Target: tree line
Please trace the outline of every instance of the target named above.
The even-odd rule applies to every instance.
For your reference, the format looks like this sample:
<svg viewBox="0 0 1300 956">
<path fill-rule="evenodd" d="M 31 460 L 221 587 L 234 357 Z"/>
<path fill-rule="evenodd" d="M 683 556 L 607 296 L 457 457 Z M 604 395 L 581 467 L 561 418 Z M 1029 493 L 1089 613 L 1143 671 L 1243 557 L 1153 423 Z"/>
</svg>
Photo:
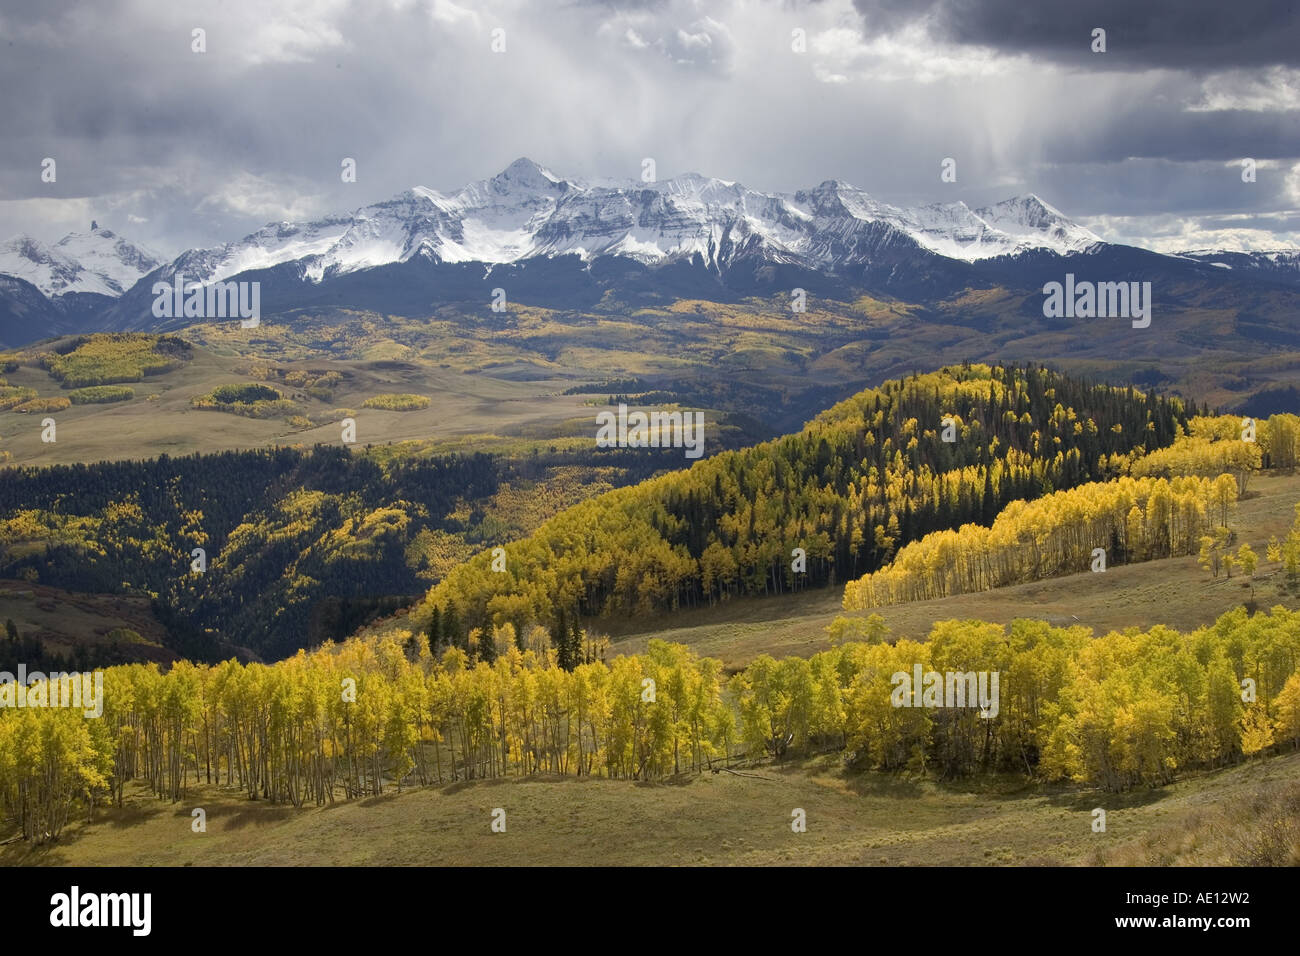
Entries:
<svg viewBox="0 0 1300 956">
<path fill-rule="evenodd" d="M 848 611 L 980 591 L 1098 568 L 1096 550 L 1102 549 L 1100 571 L 1110 563 L 1123 563 L 1196 553 L 1207 531 L 1225 527 L 1238 497 L 1237 481 L 1228 473 L 1215 478 L 1121 478 L 1110 482 L 1090 483 L 1029 502 L 1014 501 L 987 527 L 970 523 L 954 531 L 935 532 L 903 548 L 889 565 L 846 585 L 842 606 Z"/>
<path fill-rule="evenodd" d="M 105 671 L 103 717 L 90 720 L 74 709 L 0 708 L 0 807 L 30 841 L 56 838 L 69 820 L 109 800 L 120 805 L 127 785 L 137 780 L 162 799 L 184 800 L 197 785 L 231 788 L 254 798 L 304 807 L 449 781 L 543 774 L 648 779 L 703 770 L 741 754 L 779 759 L 842 747 L 851 766 L 952 776 L 1012 770 L 1038 780 L 1081 782 L 1111 790 L 1167 783 L 1183 768 L 1220 766 L 1278 745 L 1300 746 L 1300 615 L 1280 607 L 1252 617 L 1241 608 L 1188 635 L 1160 626 L 1095 637 L 1085 627 L 1057 628 L 1040 621 L 1018 620 L 1006 627 L 977 621 L 937 622 L 926 642 L 887 641 L 887 628 L 874 627 L 873 643 L 849 642 L 806 658 L 759 658 L 727 681 L 717 660 L 698 657 L 685 646 L 653 640 L 645 653 L 560 667 L 555 650 L 507 647 L 490 662 L 454 646 L 435 656 L 422 633 L 405 631 L 372 642 L 353 639 L 271 665 L 237 663 L 118 666 Z M 896 707 L 896 675 L 918 668 L 940 672 L 999 672 L 999 707 L 991 719 L 969 706 Z"/>
<path fill-rule="evenodd" d="M 858 394 L 818 416 L 799 433 L 739 451 L 723 452 L 678 471 L 580 503 L 544 523 L 531 536 L 508 545 L 505 571 L 493 571 L 494 556 L 486 551 L 452 570 L 426 597 L 418 613 L 423 620 L 454 605 L 468 627 L 511 622 L 519 632 L 532 621 L 549 627 L 560 617 L 652 613 L 746 595 L 777 594 L 854 579 L 891 561 L 898 549 L 932 531 L 990 522 L 1008 503 L 1115 476 L 1134 454 L 1167 445 L 1180 435 L 1187 416 L 1180 401 L 1084 382 L 1045 369 L 966 365 L 896 381 Z M 804 549 L 802 568 L 791 559 L 795 548 Z"/>
<path fill-rule="evenodd" d="M 1229 517 L 1238 498 L 1246 493 L 1250 475 L 1262 468 L 1294 469 L 1300 449 L 1300 416 L 1281 414 L 1257 421 L 1236 416 L 1197 416 L 1187 421 L 1172 444 L 1145 454 L 1139 448 L 1110 462 L 1129 476 L 1113 482 L 1091 483 L 1030 502 L 1012 502 L 988 527 L 972 524 L 950 531 L 935 532 L 901 549 L 891 563 L 846 585 L 843 606 L 852 610 L 973 592 L 1087 570 L 1093 565 L 1093 550 L 1102 547 L 1106 563 L 1124 563 L 1193 554 L 1214 574 L 1240 566 L 1253 575 L 1259 558 L 1246 543 L 1231 551 Z M 1293 533 L 1284 546 L 1272 543 L 1270 560 L 1281 563 L 1286 555 L 1300 554 L 1300 543 Z"/>
<path fill-rule="evenodd" d="M 1247 491 L 1251 474 L 1263 468 L 1293 471 L 1300 460 L 1300 415 L 1278 414 L 1265 419 L 1258 420 L 1236 416 L 1197 416 L 1188 421 L 1185 431 L 1170 445 L 1131 460 L 1128 471 L 1133 477 L 1192 475 L 1213 477 L 1225 473 L 1235 475 L 1243 495 Z"/>
</svg>

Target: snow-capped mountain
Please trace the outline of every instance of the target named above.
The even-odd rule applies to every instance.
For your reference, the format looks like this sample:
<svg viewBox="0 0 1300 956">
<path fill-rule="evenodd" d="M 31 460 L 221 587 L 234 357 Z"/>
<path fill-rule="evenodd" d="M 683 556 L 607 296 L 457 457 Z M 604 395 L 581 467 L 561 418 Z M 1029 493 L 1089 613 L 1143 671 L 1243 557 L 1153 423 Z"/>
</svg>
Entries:
<svg viewBox="0 0 1300 956">
<path fill-rule="evenodd" d="M 1188 259 L 1229 272 L 1291 283 L 1300 282 L 1300 250 L 1292 249 L 1248 251 L 1210 250 L 1201 249 L 1176 253 L 1181 258 Z"/>
<path fill-rule="evenodd" d="M 1098 282 L 1161 275 L 1219 286 L 1245 281 L 1300 286 L 1296 257 L 1209 253 L 1172 256 L 1105 242 L 1032 193 L 976 209 L 958 201 L 907 208 L 880 201 L 857 187 L 834 180 L 791 194 L 769 193 L 692 172 L 656 182 L 565 180 L 529 159 L 519 159 L 497 175 L 446 193 L 418 185 L 384 201 L 309 222 L 274 222 L 241 239 L 210 248 L 192 249 L 166 263 L 103 229 L 68 237 L 49 248 L 23 236 L 0 247 L 0 300 L 0 341 L 33 340 L 63 331 L 177 328 L 193 319 L 154 317 L 154 283 L 227 281 L 239 277 L 260 282 L 261 309 L 266 316 L 313 308 L 349 308 L 412 316 L 427 315 L 442 304 L 484 301 L 508 286 L 510 300 L 560 308 L 594 308 L 601 304 L 700 298 L 728 301 L 802 287 L 813 295 L 846 298 L 874 291 L 919 303 L 940 303 L 968 289 L 1002 287 L 1031 295 L 1069 271 Z M 50 308 L 39 309 L 41 292 Z"/>
<path fill-rule="evenodd" d="M 72 293 L 91 293 L 113 297 L 119 296 L 147 274 L 160 266 L 164 260 L 149 251 L 118 236 L 106 228 L 93 228 L 87 233 L 70 233 L 52 246 L 48 246 L 30 237 L 20 236 L 0 245 L 0 273 L 28 281 L 47 296 L 60 296 Z"/>
<path fill-rule="evenodd" d="M 369 268 L 420 259 L 442 264 L 476 262 L 489 266 L 574 254 L 583 261 L 614 255 L 649 265 L 698 256 L 709 268 L 723 268 L 738 256 L 758 254 L 773 262 L 831 271 L 865 261 L 885 230 L 939 256 L 969 262 L 1039 250 L 1064 254 L 1084 251 L 1101 240 L 1035 196 L 1020 197 L 976 211 L 959 202 L 906 209 L 879 202 L 854 186 L 832 181 L 793 195 L 770 194 L 692 173 L 653 183 L 584 183 L 563 179 L 528 159 L 517 160 L 501 173 L 448 194 L 417 186 L 387 201 L 311 223 L 274 223 L 240 240 L 216 248 L 187 252 L 168 269 L 205 283 L 290 262 L 300 265 L 302 279 L 313 282 Z"/>
<path fill-rule="evenodd" d="M 1062 254 L 1066 254 L 1086 251 L 1101 240 L 1094 234 L 1070 220 L 1058 210 L 1032 193 L 1025 196 L 1009 199 L 975 211 L 978 218 L 1000 233 L 1019 240 L 1015 253 L 1030 248 L 1045 249 Z"/>
</svg>

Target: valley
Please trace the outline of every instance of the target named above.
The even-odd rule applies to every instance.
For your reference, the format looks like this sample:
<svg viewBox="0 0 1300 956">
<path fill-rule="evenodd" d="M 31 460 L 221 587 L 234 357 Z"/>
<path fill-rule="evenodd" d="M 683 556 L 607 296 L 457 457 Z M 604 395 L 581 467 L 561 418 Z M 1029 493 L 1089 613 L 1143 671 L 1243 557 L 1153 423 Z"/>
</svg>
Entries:
<svg viewBox="0 0 1300 956">
<path fill-rule="evenodd" d="M 701 879 L 700 931 L 673 915 L 673 930 L 717 942 L 707 867 L 725 867 L 742 900 L 804 900 L 811 869 L 845 868 L 868 906 L 838 921 L 853 940 L 975 942 L 1003 901 L 1031 942 L 1195 933 L 1242 944 L 1289 924 L 1279 869 L 1300 867 L 1300 4 L 1291 1 L 1013 4 L 1002 0 L 680 0 L 477 4 L 454 0 L 55 3 L 2 5 L 0 13 L 0 862 L 17 938 L 145 939 L 183 948 L 205 934 L 215 899 L 231 927 L 290 925 L 295 945 L 353 943 L 331 908 L 487 924 L 497 941 L 512 875 L 610 870 L 633 894 L 607 894 L 577 936 L 627 938 L 626 899 L 665 899 L 662 878 Z M 499 887 L 433 910 L 429 880 L 482 867 Z M 564 928 L 576 894 L 554 888 L 544 900 Z"/>
<path fill-rule="evenodd" d="M 79 786 L 52 790 L 0 757 L 0 799 L 37 786 L 40 800 L 6 804 L 21 837 L 0 844 L 0 863 L 182 865 L 625 862 L 631 864 L 1050 865 L 1292 863 L 1300 703 L 1291 612 L 1300 610 L 1296 395 L 1300 393 L 1300 342 L 1286 325 L 1300 298 L 1289 258 L 1164 255 L 1106 243 L 1033 195 L 985 207 L 894 208 L 836 181 L 784 197 L 690 175 L 640 190 L 569 182 L 523 160 L 453 196 L 420 189 L 327 221 L 275 224 L 234 243 L 159 259 L 100 229 L 49 249 L 19 241 L 0 251 L 0 603 L 7 660 L 108 669 L 106 721 L 78 728 L 59 715 L 0 720 L 14 753 L 44 734 Z M 937 669 L 1002 674 L 1003 701 L 979 724 L 958 704 L 910 714 L 882 709 L 889 672 L 922 673 L 933 655 Z M 1003 515 L 1029 509 L 1019 546 L 1056 554 L 1042 578 L 932 598 L 933 588 L 1022 564 L 977 542 Z M 208 300 L 237 284 L 258 320 L 209 321 L 178 308 L 184 275 L 206 282 Z M 1074 308 L 1073 290 L 1111 290 L 1098 318 Z M 1106 573 L 1082 571 L 1078 558 L 1101 541 Z M 1234 698 L 1247 673 L 1261 680 L 1261 701 Z M 150 309 L 152 284 L 172 289 L 172 311 Z M 1260 440 L 1237 438 L 1240 415 L 1259 417 Z M 1055 313 L 1042 297 L 1064 279 L 1068 303 Z M 1113 815 L 1103 839 L 1088 824 L 1097 805 Z M 962 546 L 917 550 L 962 527 Z M 207 833 L 188 826 L 196 804 L 210 816 Z M 498 807 L 512 821 L 502 834 L 487 827 Z"/>
<path fill-rule="evenodd" d="M 452 456 L 435 440 L 359 448 L 293 449 L 11 471 L 9 511 L 0 510 L 0 554 L 18 574 L 0 592 L 17 632 L 67 659 L 104 650 L 150 664 L 108 668 L 105 721 L 83 745 L 113 767 L 108 804 L 51 831 L 22 811 L 23 838 L 0 843 L 0 862 L 19 865 L 463 865 L 580 863 L 646 865 L 1105 865 L 1294 863 L 1295 735 L 1300 733 L 1300 681 L 1277 654 L 1292 641 L 1300 586 L 1277 542 L 1300 559 L 1293 415 L 1259 422 L 1265 461 L 1231 509 L 1231 544 L 1257 550 L 1262 566 L 1221 578 L 1190 556 L 1118 561 L 1105 570 L 844 613 L 844 583 L 932 529 L 991 514 L 1016 496 L 1152 468 L 1215 469 L 1210 449 L 1183 433 L 1236 435 L 1237 419 L 1188 418 L 1181 404 L 1039 371 L 969 366 L 884 384 L 830 408 L 797 435 L 649 473 L 643 449 L 544 448 L 551 439 L 498 436 L 497 455 Z M 956 650 L 960 666 L 1004 671 L 994 750 L 963 749 L 972 729 L 958 707 L 882 725 L 875 716 L 889 669 Z M 830 538 L 810 551 L 811 587 L 767 573 L 665 589 L 643 556 L 663 553 L 653 535 L 672 533 L 675 507 L 691 508 L 687 552 L 728 541 L 743 566 L 752 548 L 732 514 L 747 514 L 753 541 Z M 1201 677 L 1188 677 L 1193 713 L 1165 712 L 1172 729 L 1126 726 L 1122 710 L 1073 714 L 1116 679 L 1173 702 L 1166 656 L 1197 673 L 1207 646 L 1210 687 L 1234 667 L 1262 675 L 1266 705 L 1218 713 Z M 617 586 L 603 592 L 599 570 L 579 589 L 546 565 L 582 567 L 581 536 L 616 527 L 620 499 L 659 516 L 590 557 L 621 560 Z M 109 368 L 155 362 L 149 337 L 84 344 L 36 367 L 97 382 Z M 296 732 L 275 747 L 307 748 L 307 792 L 271 743 L 287 726 L 239 703 L 247 693 L 317 702 L 284 718 L 316 724 L 316 742 Z M 349 377 L 287 359 L 243 380 L 298 388 L 290 400 L 335 400 Z M 157 555 L 172 547 L 182 568 L 196 515 L 214 539 L 208 573 L 157 577 Z M 207 727 L 139 724 L 131 709 L 189 694 Z M 93 582 L 105 547 L 144 577 L 111 596 Z M 816 521 L 848 501 L 879 529 L 872 543 Z M 380 366 L 370 404 L 413 405 L 413 383 Z M 1032 718 L 1023 681 L 1031 674 L 1070 708 Z M 1102 755 L 1097 748 L 1177 748 L 1164 764 Z M 916 420 L 936 421 L 944 408 L 961 424 L 961 440 L 948 444 Z M 510 570 L 503 580 L 481 565 L 489 543 L 504 542 Z M 166 747 L 177 755 L 147 778 L 128 768 Z M 266 749 L 267 770 L 256 770 L 221 740 Z M 647 672 L 665 698 L 624 709 Z M 275 620 L 307 623 L 312 652 L 294 655 L 298 625 L 267 630 Z M 238 589 L 257 575 L 272 585 L 250 609 Z M 0 724 L 20 749 L 36 715 Z M 169 488 L 171 498 L 118 498 L 117 488 Z M 205 344 L 159 378 L 211 360 Z M 1054 461 L 1022 453 L 1047 439 L 1062 449 Z M 277 660 L 206 668 L 174 659 Z M 1063 648 L 1080 659 L 1078 671 L 1046 664 Z M 471 706 L 477 683 L 496 688 L 482 713 Z M 914 434 L 905 471 L 892 440 Z M 0 791 L 23 769 L 0 758 Z M 1105 834 L 1091 827 L 1098 806 L 1108 812 Z M 1062 672 L 1083 688 L 1052 691 Z M 328 688 L 345 678 L 342 712 Z M 537 545 L 564 539 L 558 559 Z M 174 467 L 175 479 L 135 478 Z M 788 478 L 768 488 L 775 461 Z M 1104 654 L 1118 662 L 1088 677 Z M 1212 453 L 1233 458 L 1228 438 Z M 568 606 L 543 601 L 584 594 Z M 207 829 L 190 827 L 197 807 Z"/>
</svg>

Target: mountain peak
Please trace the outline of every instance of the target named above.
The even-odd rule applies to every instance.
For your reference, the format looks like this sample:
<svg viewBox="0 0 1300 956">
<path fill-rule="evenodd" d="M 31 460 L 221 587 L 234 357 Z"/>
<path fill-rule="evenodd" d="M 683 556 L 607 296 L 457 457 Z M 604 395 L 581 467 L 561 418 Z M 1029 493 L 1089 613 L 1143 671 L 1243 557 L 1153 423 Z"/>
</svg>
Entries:
<svg viewBox="0 0 1300 956">
<path fill-rule="evenodd" d="M 532 189 L 545 189 L 560 185 L 563 181 L 546 168 L 526 157 L 520 157 L 491 179 L 494 184 L 503 185 L 509 183 Z"/>
<path fill-rule="evenodd" d="M 1032 192 L 1017 195 L 998 202 L 987 208 L 991 210 L 999 210 L 1005 215 L 1014 215 L 1027 222 L 1032 219 L 1052 218 L 1069 222 L 1068 218 L 1058 209 Z"/>
<path fill-rule="evenodd" d="M 299 263 L 302 280 L 318 283 L 332 276 L 406 262 L 417 255 L 441 263 L 505 264 L 574 254 L 585 261 L 604 256 L 634 259 L 646 264 L 701 258 L 713 268 L 755 259 L 832 272 L 875 262 L 885 242 L 967 262 L 1037 250 L 1067 254 L 1086 250 L 1100 240 L 1030 192 L 977 211 L 956 200 L 914 208 L 895 207 L 842 180 L 829 179 L 792 195 L 752 190 L 740 184 L 691 171 L 652 184 L 563 179 L 524 155 L 491 178 L 473 181 L 452 194 L 418 187 L 348 213 L 305 222 L 271 223 L 259 231 L 219 247 L 186 251 L 169 268 L 205 283 L 286 263 Z M 22 236 L 0 248 L 0 272 L 26 279 L 50 296 L 82 291 L 117 296 L 161 265 L 156 257 L 93 222 L 89 233 L 73 233 L 51 247 Z"/>
<path fill-rule="evenodd" d="M 96 228 L 89 232 L 68 234 L 51 247 L 29 236 L 20 236 L 0 245 L 0 273 L 16 276 L 29 282 L 48 296 L 79 292 L 94 293 L 116 297 L 163 262 L 158 256 L 94 224 Z"/>
<path fill-rule="evenodd" d="M 843 190 L 855 192 L 861 192 L 862 190 L 852 184 L 842 180 L 836 179 L 830 179 L 824 181 L 812 190 L 812 192 L 827 193 L 837 193 Z"/>
<path fill-rule="evenodd" d="M 746 191 L 736 183 L 706 176 L 696 172 L 687 172 L 662 181 L 662 186 L 670 195 L 708 202 L 726 202 L 734 199 Z"/>
<path fill-rule="evenodd" d="M 82 232 L 76 231 L 70 232 L 57 242 L 56 246 L 66 243 L 70 240 L 96 240 L 94 239 L 114 241 L 118 238 L 116 234 L 107 228 L 96 226 L 88 231 Z"/>
<path fill-rule="evenodd" d="M 1014 197 L 974 211 L 978 216 L 992 227 L 1012 236 L 1040 240 L 1047 236 L 1059 252 L 1081 251 L 1102 240 L 1089 230 L 1074 222 L 1053 206 L 1031 192 Z"/>
</svg>

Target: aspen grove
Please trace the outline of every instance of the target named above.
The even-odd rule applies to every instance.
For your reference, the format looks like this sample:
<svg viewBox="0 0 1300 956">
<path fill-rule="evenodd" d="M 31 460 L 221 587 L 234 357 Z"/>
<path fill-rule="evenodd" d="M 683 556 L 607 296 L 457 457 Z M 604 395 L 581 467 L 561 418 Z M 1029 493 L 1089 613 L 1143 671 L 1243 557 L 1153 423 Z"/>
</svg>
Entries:
<svg viewBox="0 0 1300 956">
<path fill-rule="evenodd" d="M 935 532 L 903 548 L 891 564 L 846 585 L 842 606 L 852 610 L 967 593 L 1088 570 L 1099 546 L 1111 561 L 1164 558 L 1195 553 L 1208 529 L 1227 526 L 1230 510 L 1237 501 L 1237 480 L 1227 473 L 1217 478 L 1178 477 L 1171 480 L 1124 477 L 1113 482 L 1091 483 L 1029 502 L 1016 501 L 1003 510 L 990 527 L 968 524 L 955 531 Z"/>
<path fill-rule="evenodd" d="M 842 747 L 853 766 L 954 775 L 1016 770 L 1034 779 L 1076 781 L 1115 790 L 1170 782 L 1180 768 L 1218 766 L 1275 746 L 1300 746 L 1300 615 L 1280 607 L 1250 618 L 1242 608 L 1189 635 L 1162 627 L 1094 637 L 1086 627 L 1058 628 L 1027 619 L 1004 626 L 974 621 L 936 623 L 927 642 L 847 643 L 804 659 L 760 657 L 727 682 L 718 661 L 698 657 L 684 646 L 652 640 L 645 654 L 559 667 L 553 652 L 508 648 L 489 665 L 452 646 L 435 659 L 422 635 L 402 634 L 326 647 L 274 664 L 175 665 L 164 674 L 152 663 L 107 669 L 103 718 L 57 709 L 0 711 L 0 805 L 33 843 L 56 838 L 70 818 L 110 799 L 119 806 L 133 781 L 164 800 L 184 801 L 198 785 L 236 789 L 252 798 L 302 807 L 452 781 L 545 774 L 642 779 L 698 772 L 738 756 L 782 758 Z M 891 706 L 892 674 L 923 668 L 1000 671 L 1002 706 L 991 721 L 970 708 L 904 709 Z M 1248 677 L 1257 695 L 1248 702 L 1242 689 Z"/>
</svg>

